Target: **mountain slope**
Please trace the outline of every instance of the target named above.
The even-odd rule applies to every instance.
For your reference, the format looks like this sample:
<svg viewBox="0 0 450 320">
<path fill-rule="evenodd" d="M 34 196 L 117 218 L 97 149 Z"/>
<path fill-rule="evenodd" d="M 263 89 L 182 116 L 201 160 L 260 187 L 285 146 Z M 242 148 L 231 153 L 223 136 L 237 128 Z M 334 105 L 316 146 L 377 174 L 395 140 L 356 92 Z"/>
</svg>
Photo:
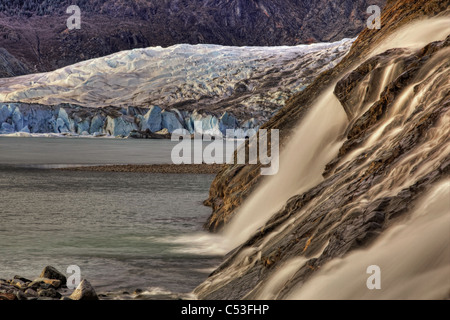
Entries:
<svg viewBox="0 0 450 320">
<path fill-rule="evenodd" d="M 4 48 L 0 48 L 0 78 L 9 77 L 11 77 L 23 75 L 29 73 L 29 71 L 25 65 L 24 65 L 13 56 L 5 49 Z"/>
<path fill-rule="evenodd" d="M 0 7 L 0 45 L 35 72 L 49 71 L 81 61 L 106 55 L 124 50 L 154 46 L 168 46 L 185 43 L 192 44 L 213 44 L 239 46 L 264 46 L 295 45 L 303 43 L 335 41 L 356 36 L 364 27 L 369 16 L 366 12 L 368 6 L 376 4 L 383 8 L 385 0 L 368 1 L 364 0 L 317 1 L 297 0 L 216 0 L 212 1 L 196 0 L 192 1 L 178 0 L 172 1 L 136 0 L 130 1 L 116 0 L 74 1 L 38 0 L 16 1 L 2 0 Z M 66 21 L 70 15 L 65 12 L 68 5 L 80 5 L 82 26 L 80 30 L 67 30 Z"/>
<path fill-rule="evenodd" d="M 450 14 L 447 1 L 389 1 L 383 17 L 385 24 L 381 31 L 365 31 L 358 38 L 350 52 L 338 66 L 320 75 L 313 84 L 292 99 L 265 127 L 281 129 L 283 149 L 280 158 L 280 171 L 277 176 L 259 179 L 259 166 L 228 166 L 215 179 L 208 202 L 215 209 L 207 225 L 212 231 L 223 227 L 222 237 L 231 251 L 224 262 L 195 292 L 202 299 L 297 299 L 301 298 L 374 299 L 443 299 L 448 297 L 449 229 L 450 147 L 448 136 L 450 129 L 450 86 L 448 80 L 450 72 Z M 369 291 L 366 285 L 366 268 L 378 264 L 386 277 L 380 290 Z"/>
</svg>

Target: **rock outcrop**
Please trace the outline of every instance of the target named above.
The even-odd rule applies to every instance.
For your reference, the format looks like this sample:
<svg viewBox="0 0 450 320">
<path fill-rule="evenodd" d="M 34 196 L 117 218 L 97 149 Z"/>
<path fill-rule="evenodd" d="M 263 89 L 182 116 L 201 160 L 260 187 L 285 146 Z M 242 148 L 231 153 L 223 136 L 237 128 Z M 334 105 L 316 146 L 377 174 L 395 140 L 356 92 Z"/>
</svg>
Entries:
<svg viewBox="0 0 450 320">
<path fill-rule="evenodd" d="M 410 217 L 413 210 L 418 207 L 421 197 L 450 177 L 450 165 L 448 133 L 450 129 L 450 86 L 448 80 L 450 72 L 450 38 L 448 1 L 399 1 L 389 1 L 382 17 L 383 25 L 381 31 L 367 30 L 362 32 L 349 53 L 338 66 L 322 74 L 305 90 L 291 99 L 263 128 L 281 130 L 282 143 L 288 151 L 296 148 L 288 143 L 295 135 L 295 130 L 307 113 L 323 103 L 324 92 L 332 88 L 348 118 L 348 123 L 343 131 L 339 150 L 333 160 L 324 168 L 322 181 L 312 188 L 286 199 L 285 204 L 277 211 L 245 241 L 227 255 L 226 260 L 195 292 L 202 299 L 281 299 L 293 297 L 294 288 L 301 288 L 329 262 L 346 257 L 356 249 L 366 248 L 398 222 Z M 270 180 L 260 179 L 258 165 L 228 165 L 219 173 L 212 185 L 209 199 L 205 203 L 212 206 L 214 212 L 205 226 L 213 232 L 239 218 L 242 201 L 265 191 L 259 186 L 270 186 Z M 428 275 L 437 272 L 432 261 L 422 266 Z M 414 296 L 412 288 L 407 294 L 403 292 L 389 293 L 395 297 Z M 445 283 L 438 288 L 440 298 L 446 298 Z M 250 207 L 244 212 L 255 217 L 261 214 Z M 426 39 L 416 34 L 419 30 L 429 33 Z M 438 248 L 437 253 L 448 257 L 448 253 Z M 408 42 L 407 33 L 416 41 Z M 292 171 L 296 160 L 290 159 Z M 387 246 L 383 252 L 388 253 L 391 248 Z M 423 254 L 436 254 L 431 250 Z M 433 214 L 422 211 L 422 215 Z"/>
<path fill-rule="evenodd" d="M 392 33 L 412 21 L 423 19 L 428 16 L 445 16 L 448 5 L 448 1 L 441 2 L 437 1 L 430 1 L 422 8 L 422 2 L 404 1 L 390 1 L 382 16 L 383 26 L 382 30 L 363 30 L 353 45 L 348 55 L 334 68 L 322 73 L 303 91 L 291 97 L 283 108 L 260 128 L 265 129 L 280 129 L 281 147 L 285 145 L 299 122 L 306 115 L 315 99 L 328 88 L 336 83 L 342 77 L 342 73 L 348 72 L 351 67 L 362 60 L 376 50 L 378 45 Z M 212 206 L 213 212 L 204 227 L 214 232 L 220 230 L 232 217 L 236 210 L 255 188 L 261 180 L 259 165 L 242 165 L 236 164 L 225 167 L 223 171 L 217 175 L 211 186 L 209 199 L 205 200 L 205 205 Z M 343 106 L 350 118 L 352 116 L 345 102 Z M 424 38 L 422 42 L 424 46 L 428 43 Z M 403 9 L 406 4 L 409 9 Z M 377 74 L 375 79 L 381 75 Z"/>
<path fill-rule="evenodd" d="M 4 48 L 0 48 L 0 78 L 11 77 L 23 75 L 30 73 L 30 71 L 23 63 L 18 60 L 13 56 Z"/>
</svg>

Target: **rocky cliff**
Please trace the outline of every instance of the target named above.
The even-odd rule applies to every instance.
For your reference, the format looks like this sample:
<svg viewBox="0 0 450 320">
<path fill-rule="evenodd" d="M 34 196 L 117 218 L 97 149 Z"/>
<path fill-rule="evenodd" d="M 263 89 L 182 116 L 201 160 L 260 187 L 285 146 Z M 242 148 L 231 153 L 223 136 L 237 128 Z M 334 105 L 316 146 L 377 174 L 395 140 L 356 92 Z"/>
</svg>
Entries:
<svg viewBox="0 0 450 320">
<path fill-rule="evenodd" d="M 422 8 L 422 2 L 406 1 L 390 1 L 383 13 L 382 19 L 383 25 L 381 31 L 365 29 L 356 40 L 348 55 L 334 68 L 319 75 L 312 84 L 300 93 L 295 95 L 288 100 L 285 107 L 273 116 L 262 128 L 269 129 L 280 129 L 281 146 L 285 145 L 295 129 L 297 124 L 305 115 L 317 97 L 326 89 L 334 85 L 342 77 L 342 73 L 348 72 L 352 67 L 356 68 L 357 64 L 376 51 L 380 51 L 377 46 L 396 30 L 412 21 L 423 19 L 428 16 L 439 16 L 444 15 L 449 1 L 432 1 Z M 204 203 L 212 207 L 213 213 L 205 227 L 212 231 L 219 230 L 234 214 L 235 210 L 252 191 L 261 179 L 259 165 L 232 165 L 227 167 L 216 177 L 211 187 L 210 196 Z M 425 38 L 420 41 L 424 46 L 428 43 Z M 345 103 L 341 108 L 346 108 Z"/>
<path fill-rule="evenodd" d="M 385 0 L 342 0 L 338 1 L 272 0 L 245 1 L 241 0 L 218 0 L 214 1 L 190 0 L 163 1 L 145 0 L 141 1 L 105 0 L 86 1 L 82 0 L 50 0 L 44 1 L 29 0 L 25 1 L 3 1 L 0 5 L 0 46 L 6 49 L 33 72 L 49 71 L 89 59 L 103 56 L 124 50 L 154 46 L 169 46 L 182 43 L 195 44 L 214 44 L 234 46 L 262 46 L 293 45 L 316 42 L 328 42 L 354 37 L 364 28 L 368 15 L 366 11 L 369 6 L 375 4 L 383 7 Z M 67 30 L 66 21 L 70 15 L 65 12 L 69 5 L 80 5 L 82 26 L 80 30 Z"/>
<path fill-rule="evenodd" d="M 224 262 L 195 292 L 200 298 L 213 299 L 261 298 L 265 299 L 306 298 L 447 298 L 449 289 L 444 280 L 448 278 L 448 213 L 450 209 L 448 202 L 450 167 L 449 146 L 450 95 L 449 76 L 450 72 L 449 1 L 400 1 L 389 1 L 383 13 L 381 30 L 364 30 L 355 42 L 349 54 L 333 69 L 323 73 L 306 89 L 292 98 L 264 127 L 268 129 L 281 129 L 282 149 L 279 176 L 260 178 L 258 165 L 229 165 L 219 174 L 212 185 L 209 199 L 205 203 L 212 206 L 214 212 L 205 226 L 213 231 L 221 229 L 231 251 Z M 385 290 L 370 293 L 365 284 L 366 267 L 382 263 L 391 281 L 384 285 Z M 368 265 L 355 269 L 361 260 Z M 332 274 L 347 275 L 340 279 Z"/>
<path fill-rule="evenodd" d="M 11 77 L 18 76 L 26 74 L 30 72 L 26 66 L 9 53 L 6 49 L 2 48 L 0 48 L 0 78 L 7 77 Z"/>
</svg>

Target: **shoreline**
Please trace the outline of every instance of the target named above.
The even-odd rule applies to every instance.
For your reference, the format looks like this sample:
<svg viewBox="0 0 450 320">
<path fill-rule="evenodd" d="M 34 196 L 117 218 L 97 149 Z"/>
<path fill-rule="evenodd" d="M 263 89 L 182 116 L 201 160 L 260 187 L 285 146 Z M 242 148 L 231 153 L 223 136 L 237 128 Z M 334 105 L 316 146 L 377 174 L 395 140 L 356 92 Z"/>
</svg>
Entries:
<svg viewBox="0 0 450 320">
<path fill-rule="evenodd" d="M 183 164 L 179 165 L 171 164 L 158 164 L 144 165 L 129 164 L 125 165 L 117 165 L 79 166 L 59 168 L 55 168 L 52 170 L 65 171 L 73 171 L 96 172 L 110 172 L 133 173 L 150 173 L 173 174 L 216 174 L 222 170 L 224 166 L 223 164 Z"/>
</svg>

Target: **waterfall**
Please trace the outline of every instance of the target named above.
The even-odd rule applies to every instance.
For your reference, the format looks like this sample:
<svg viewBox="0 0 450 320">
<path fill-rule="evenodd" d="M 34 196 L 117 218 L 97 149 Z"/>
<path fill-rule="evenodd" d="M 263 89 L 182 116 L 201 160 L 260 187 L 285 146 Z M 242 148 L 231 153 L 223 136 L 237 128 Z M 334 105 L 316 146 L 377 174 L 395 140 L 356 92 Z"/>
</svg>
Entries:
<svg viewBox="0 0 450 320">
<path fill-rule="evenodd" d="M 304 192 L 318 184 L 323 180 L 322 174 L 325 166 L 336 155 L 343 140 L 342 135 L 347 124 L 347 117 L 340 103 L 333 93 L 333 85 L 317 101 L 311 108 L 299 125 L 289 144 L 280 155 L 280 169 L 277 175 L 268 177 L 266 181 L 241 207 L 234 218 L 223 232 L 230 250 L 244 241 L 266 222 L 273 214 L 283 206 L 290 197 Z"/>
<path fill-rule="evenodd" d="M 308 113 L 299 123 L 294 135 L 280 155 L 280 169 L 277 175 L 267 178 L 263 184 L 247 199 L 228 226 L 223 230 L 227 249 L 232 249 L 246 240 L 267 222 L 270 217 L 282 207 L 290 197 L 304 192 L 315 186 L 323 180 L 322 174 L 326 164 L 331 161 L 338 151 L 344 141 L 342 135 L 348 122 L 342 106 L 333 93 L 334 85 L 323 92 L 312 106 Z M 430 42 L 444 39 L 449 33 L 450 18 L 445 17 L 416 22 L 400 29 L 380 45 L 369 56 L 373 56 L 391 48 L 404 47 L 412 49 L 418 49 Z M 385 83 L 392 77 L 389 67 L 380 83 Z"/>
<path fill-rule="evenodd" d="M 355 182 L 353 174 L 369 172 L 377 161 L 386 157 L 421 123 L 422 110 L 441 110 L 438 122 L 424 133 L 407 151 L 397 158 L 392 166 L 371 183 L 366 192 L 354 194 L 343 215 L 332 223 L 318 227 L 319 232 L 329 239 L 339 224 L 383 197 L 394 197 L 444 164 L 450 152 L 448 136 L 450 129 L 450 114 L 441 104 L 450 87 L 447 80 L 450 49 L 444 48 L 423 64 L 406 87 L 397 92 L 383 119 L 379 119 L 370 129 L 362 143 L 339 160 L 337 173 L 332 185 L 327 185 L 324 191 L 296 212 L 274 230 L 263 235 L 253 244 L 239 249 L 204 283 L 195 290 L 198 295 L 205 296 L 224 287 L 234 288 L 236 278 L 242 279 L 245 275 L 254 280 L 250 274 L 268 247 L 273 250 L 283 237 L 289 237 L 315 208 L 319 208 L 334 194 L 350 189 Z M 267 299 L 351 299 L 440 298 L 448 296 L 448 279 L 450 275 L 449 233 L 450 227 L 450 180 L 447 178 L 436 185 L 417 202 L 414 208 L 403 214 L 405 218 L 392 221 L 371 246 L 328 261 L 306 282 L 300 281 L 297 287 L 288 286 L 296 281 L 296 274 L 311 257 L 304 257 L 301 252 L 278 264 L 246 292 L 246 298 Z M 256 233 L 293 196 L 306 192 L 323 181 L 322 174 L 326 164 L 333 160 L 345 140 L 343 136 L 349 123 L 343 107 L 334 95 L 333 86 L 328 88 L 317 98 L 304 118 L 298 123 L 293 135 L 280 155 L 280 170 L 277 175 L 266 178 L 244 203 L 223 233 L 229 249 L 237 247 Z M 367 59 L 392 48 L 404 47 L 408 50 L 397 52 L 402 59 L 431 42 L 445 39 L 450 32 L 450 17 L 444 17 L 418 21 L 401 28 L 381 43 L 364 59 L 354 62 L 351 70 Z M 401 65 L 387 64 L 370 91 L 378 93 L 378 101 L 383 88 L 401 73 Z M 381 268 L 381 290 L 369 290 L 366 285 L 367 267 L 375 264 Z M 374 101 L 368 101 L 368 105 L 360 105 L 350 124 L 368 110 Z M 313 253 L 320 258 L 323 251 Z M 355 94 L 362 94 L 363 90 L 355 90 Z"/>
<path fill-rule="evenodd" d="M 424 196 L 421 202 L 412 213 L 409 219 L 391 228 L 381 235 L 369 249 L 355 252 L 342 259 L 336 259 L 323 267 L 321 271 L 302 287 L 293 290 L 287 298 L 292 299 L 438 299 L 448 296 L 450 273 L 450 239 L 449 235 L 450 225 L 450 178 L 433 188 L 428 194 Z M 380 267 L 381 275 L 380 280 L 381 290 L 369 290 L 365 284 L 370 274 L 366 274 L 366 267 L 376 265 Z"/>
</svg>

